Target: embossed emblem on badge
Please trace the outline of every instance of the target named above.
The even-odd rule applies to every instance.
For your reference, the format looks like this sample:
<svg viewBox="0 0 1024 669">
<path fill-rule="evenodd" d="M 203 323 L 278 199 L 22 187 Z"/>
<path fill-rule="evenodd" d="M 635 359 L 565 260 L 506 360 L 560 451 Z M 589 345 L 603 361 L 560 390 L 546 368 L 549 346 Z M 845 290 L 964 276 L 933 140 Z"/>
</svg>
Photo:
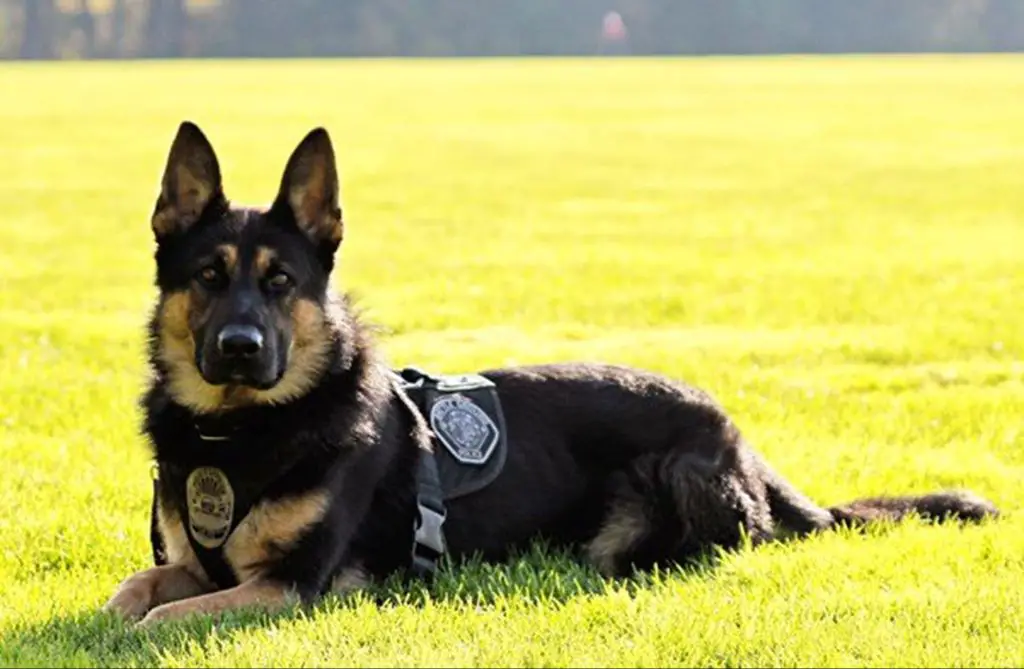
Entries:
<svg viewBox="0 0 1024 669">
<path fill-rule="evenodd" d="M 431 409 L 430 418 L 431 427 L 448 450 L 456 460 L 465 464 L 486 464 L 498 441 L 499 432 L 489 416 L 473 402 L 462 394 L 457 393 L 442 397 L 436 401 Z"/>
<path fill-rule="evenodd" d="M 230 533 L 233 515 L 234 493 L 227 476 L 219 469 L 212 467 L 201 467 L 192 471 L 186 480 L 186 491 L 188 503 L 189 531 L 198 544 L 206 548 L 215 548 L 224 543 Z"/>
</svg>

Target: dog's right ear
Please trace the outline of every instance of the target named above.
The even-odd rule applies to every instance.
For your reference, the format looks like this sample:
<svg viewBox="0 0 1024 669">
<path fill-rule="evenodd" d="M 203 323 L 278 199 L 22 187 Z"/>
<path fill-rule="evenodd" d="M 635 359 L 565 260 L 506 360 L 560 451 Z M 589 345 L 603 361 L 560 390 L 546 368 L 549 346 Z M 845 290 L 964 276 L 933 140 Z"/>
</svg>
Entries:
<svg viewBox="0 0 1024 669">
<path fill-rule="evenodd" d="M 199 219 L 210 202 L 223 196 L 220 167 L 213 148 L 203 132 L 193 122 L 183 121 L 180 126 L 170 149 L 161 184 L 161 190 L 152 215 L 152 227 L 157 239 L 185 231 Z"/>
</svg>

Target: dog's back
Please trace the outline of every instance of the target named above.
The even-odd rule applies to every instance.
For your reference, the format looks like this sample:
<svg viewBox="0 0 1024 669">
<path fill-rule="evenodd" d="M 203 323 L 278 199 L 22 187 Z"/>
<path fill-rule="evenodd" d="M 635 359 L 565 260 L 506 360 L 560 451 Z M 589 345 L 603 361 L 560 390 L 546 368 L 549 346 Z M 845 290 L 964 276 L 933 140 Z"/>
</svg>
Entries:
<svg viewBox="0 0 1024 669">
<path fill-rule="evenodd" d="M 480 374 L 494 382 L 502 405 L 507 429 L 508 455 L 501 475 L 484 490 L 449 503 L 447 531 L 449 553 L 456 557 L 477 554 L 497 560 L 541 537 L 554 546 L 584 546 L 589 558 L 608 574 L 620 574 L 632 569 L 683 562 L 706 553 L 712 546 L 736 547 L 746 535 L 756 543 L 776 537 L 779 529 L 803 533 L 880 518 L 897 518 L 912 512 L 939 519 L 954 517 L 976 520 L 996 512 L 988 502 L 963 491 L 923 496 L 861 500 L 829 510 L 815 504 L 779 475 L 745 441 L 739 429 L 708 393 L 663 375 L 624 366 L 592 363 L 566 363 L 491 369 Z"/>
</svg>

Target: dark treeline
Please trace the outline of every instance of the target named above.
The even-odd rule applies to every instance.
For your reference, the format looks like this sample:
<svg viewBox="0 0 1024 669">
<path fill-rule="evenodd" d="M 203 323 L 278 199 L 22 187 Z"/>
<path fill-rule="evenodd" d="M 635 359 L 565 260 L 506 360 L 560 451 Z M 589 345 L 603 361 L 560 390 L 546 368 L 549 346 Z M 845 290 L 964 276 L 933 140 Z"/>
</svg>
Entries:
<svg viewBox="0 0 1024 669">
<path fill-rule="evenodd" d="M 1024 0 L 203 0 L 0 0 L 0 57 L 40 59 L 87 58 L 430 56 L 580 55 L 607 53 L 675 54 L 1024 51 Z"/>
</svg>

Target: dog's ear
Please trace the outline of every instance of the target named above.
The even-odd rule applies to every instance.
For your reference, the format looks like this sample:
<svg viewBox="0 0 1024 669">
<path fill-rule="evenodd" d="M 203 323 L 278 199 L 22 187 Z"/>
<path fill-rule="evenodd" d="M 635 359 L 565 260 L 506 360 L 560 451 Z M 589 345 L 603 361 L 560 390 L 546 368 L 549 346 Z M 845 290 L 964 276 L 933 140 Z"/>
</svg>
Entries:
<svg viewBox="0 0 1024 669">
<path fill-rule="evenodd" d="M 181 123 L 171 146 L 161 183 L 161 191 L 152 214 L 152 228 L 158 239 L 177 232 L 184 232 L 200 218 L 206 208 L 214 199 L 223 197 L 220 167 L 213 148 L 203 132 L 192 122 L 186 121 Z"/>
<path fill-rule="evenodd" d="M 339 183 L 334 150 L 328 132 L 321 126 L 308 133 L 292 153 L 285 167 L 276 201 L 277 206 L 287 207 L 291 212 L 298 227 L 316 243 L 336 248 L 343 238 L 343 223 L 339 200 Z"/>
</svg>

